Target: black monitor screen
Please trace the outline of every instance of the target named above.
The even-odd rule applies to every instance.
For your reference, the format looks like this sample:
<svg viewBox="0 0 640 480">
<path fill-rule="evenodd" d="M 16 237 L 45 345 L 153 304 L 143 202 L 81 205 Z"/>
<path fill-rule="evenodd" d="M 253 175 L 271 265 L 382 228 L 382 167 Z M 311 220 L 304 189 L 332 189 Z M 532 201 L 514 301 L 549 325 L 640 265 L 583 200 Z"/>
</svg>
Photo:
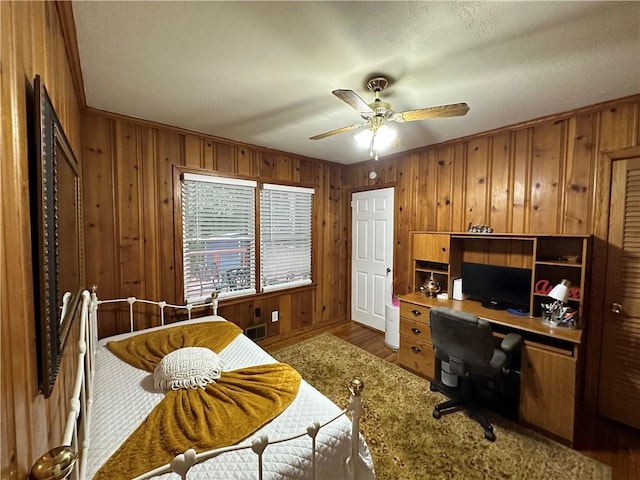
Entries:
<svg viewBox="0 0 640 480">
<path fill-rule="evenodd" d="M 531 277 L 532 273 L 530 269 L 463 262 L 462 267 L 462 291 L 472 299 L 480 301 L 487 308 L 501 309 L 514 308 L 526 313 L 529 309 L 531 286 Z"/>
</svg>

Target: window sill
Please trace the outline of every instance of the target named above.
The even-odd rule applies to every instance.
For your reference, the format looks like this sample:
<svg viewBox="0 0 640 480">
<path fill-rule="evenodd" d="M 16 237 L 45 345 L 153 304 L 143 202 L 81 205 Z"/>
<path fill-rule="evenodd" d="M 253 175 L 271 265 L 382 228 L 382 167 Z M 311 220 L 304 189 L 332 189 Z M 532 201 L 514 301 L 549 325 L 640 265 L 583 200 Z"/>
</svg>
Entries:
<svg viewBox="0 0 640 480">
<path fill-rule="evenodd" d="M 228 298 L 220 299 L 219 302 L 219 307 L 223 307 L 233 305 L 244 303 L 251 301 L 263 300 L 265 299 L 287 295 L 291 295 L 300 292 L 318 289 L 316 283 L 312 283 L 310 284 L 276 290 Z"/>
</svg>

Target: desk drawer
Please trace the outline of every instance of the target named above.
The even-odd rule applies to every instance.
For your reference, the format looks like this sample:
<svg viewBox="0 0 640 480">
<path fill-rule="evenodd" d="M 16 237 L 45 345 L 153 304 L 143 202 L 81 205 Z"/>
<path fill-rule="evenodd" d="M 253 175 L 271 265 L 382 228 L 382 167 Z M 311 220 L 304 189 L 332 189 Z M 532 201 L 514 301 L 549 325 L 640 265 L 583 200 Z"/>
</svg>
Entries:
<svg viewBox="0 0 640 480">
<path fill-rule="evenodd" d="M 432 345 L 432 339 L 429 325 L 424 323 L 408 319 L 404 317 L 400 319 L 400 335 L 405 338 L 415 341 L 425 342 Z"/>
<path fill-rule="evenodd" d="M 400 316 L 405 318 L 414 320 L 423 323 L 428 324 L 429 314 L 430 308 L 425 306 L 419 305 L 404 302 L 400 302 Z"/>
<path fill-rule="evenodd" d="M 432 345 L 428 343 L 417 341 L 410 337 L 405 337 L 401 336 L 400 340 L 399 359 L 401 365 L 421 375 L 430 379 L 434 379 L 435 365 L 435 358 Z"/>
</svg>

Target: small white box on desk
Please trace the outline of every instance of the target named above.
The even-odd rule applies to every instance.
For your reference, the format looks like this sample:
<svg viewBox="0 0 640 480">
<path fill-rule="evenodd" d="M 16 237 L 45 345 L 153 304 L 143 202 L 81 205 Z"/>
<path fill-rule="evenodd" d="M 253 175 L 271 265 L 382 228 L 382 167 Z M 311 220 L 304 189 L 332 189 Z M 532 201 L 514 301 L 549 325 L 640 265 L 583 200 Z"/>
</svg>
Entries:
<svg viewBox="0 0 640 480">
<path fill-rule="evenodd" d="M 464 300 L 468 298 L 468 296 L 463 293 L 462 278 L 458 278 L 453 280 L 453 293 L 452 298 L 455 300 Z"/>
</svg>

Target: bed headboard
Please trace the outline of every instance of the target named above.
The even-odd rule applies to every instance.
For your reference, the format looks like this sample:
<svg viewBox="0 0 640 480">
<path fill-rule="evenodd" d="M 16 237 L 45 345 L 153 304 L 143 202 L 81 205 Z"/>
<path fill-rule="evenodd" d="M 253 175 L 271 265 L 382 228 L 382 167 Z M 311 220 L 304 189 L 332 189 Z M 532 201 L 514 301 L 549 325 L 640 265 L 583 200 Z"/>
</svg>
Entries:
<svg viewBox="0 0 640 480">
<path fill-rule="evenodd" d="M 130 332 L 136 331 L 136 313 L 133 307 L 137 303 L 158 306 L 160 317 L 160 325 L 165 326 L 165 309 L 171 309 L 175 311 L 182 310 L 187 310 L 187 320 L 192 320 L 192 311 L 195 309 L 211 307 L 213 315 L 217 315 L 218 305 L 218 294 L 214 291 L 204 302 L 198 303 L 190 303 L 183 305 L 170 304 L 165 301 L 153 301 L 132 297 L 104 300 L 96 300 L 95 308 L 97 309 L 99 305 L 128 303 L 129 316 Z M 92 288 L 93 295 L 97 293 L 97 289 L 94 285 Z"/>
<path fill-rule="evenodd" d="M 90 439 L 90 421 L 93 390 L 93 379 L 95 371 L 95 356 L 98 339 L 97 317 L 100 304 L 126 303 L 129 307 L 130 331 L 135 331 L 135 311 L 133 307 L 136 303 L 156 305 L 160 312 L 161 324 L 164 325 L 165 309 L 187 310 L 187 320 L 191 320 L 192 309 L 203 307 L 212 307 L 214 315 L 217 315 L 218 301 L 216 292 L 212 293 L 211 297 L 201 304 L 174 305 L 163 301 L 157 302 L 130 297 L 110 300 L 99 300 L 97 296 L 97 288 L 94 284 L 90 292 L 86 290 L 81 292 L 79 345 L 75 380 L 72 393 L 70 409 L 68 413 L 61 445 L 50 450 L 40 457 L 34 464 L 29 478 L 34 480 L 43 478 L 52 479 L 58 478 L 65 479 L 72 472 L 72 478 L 85 478 L 84 465 L 79 461 L 79 468 L 75 468 L 79 457 L 83 456 L 88 447 Z"/>
</svg>

